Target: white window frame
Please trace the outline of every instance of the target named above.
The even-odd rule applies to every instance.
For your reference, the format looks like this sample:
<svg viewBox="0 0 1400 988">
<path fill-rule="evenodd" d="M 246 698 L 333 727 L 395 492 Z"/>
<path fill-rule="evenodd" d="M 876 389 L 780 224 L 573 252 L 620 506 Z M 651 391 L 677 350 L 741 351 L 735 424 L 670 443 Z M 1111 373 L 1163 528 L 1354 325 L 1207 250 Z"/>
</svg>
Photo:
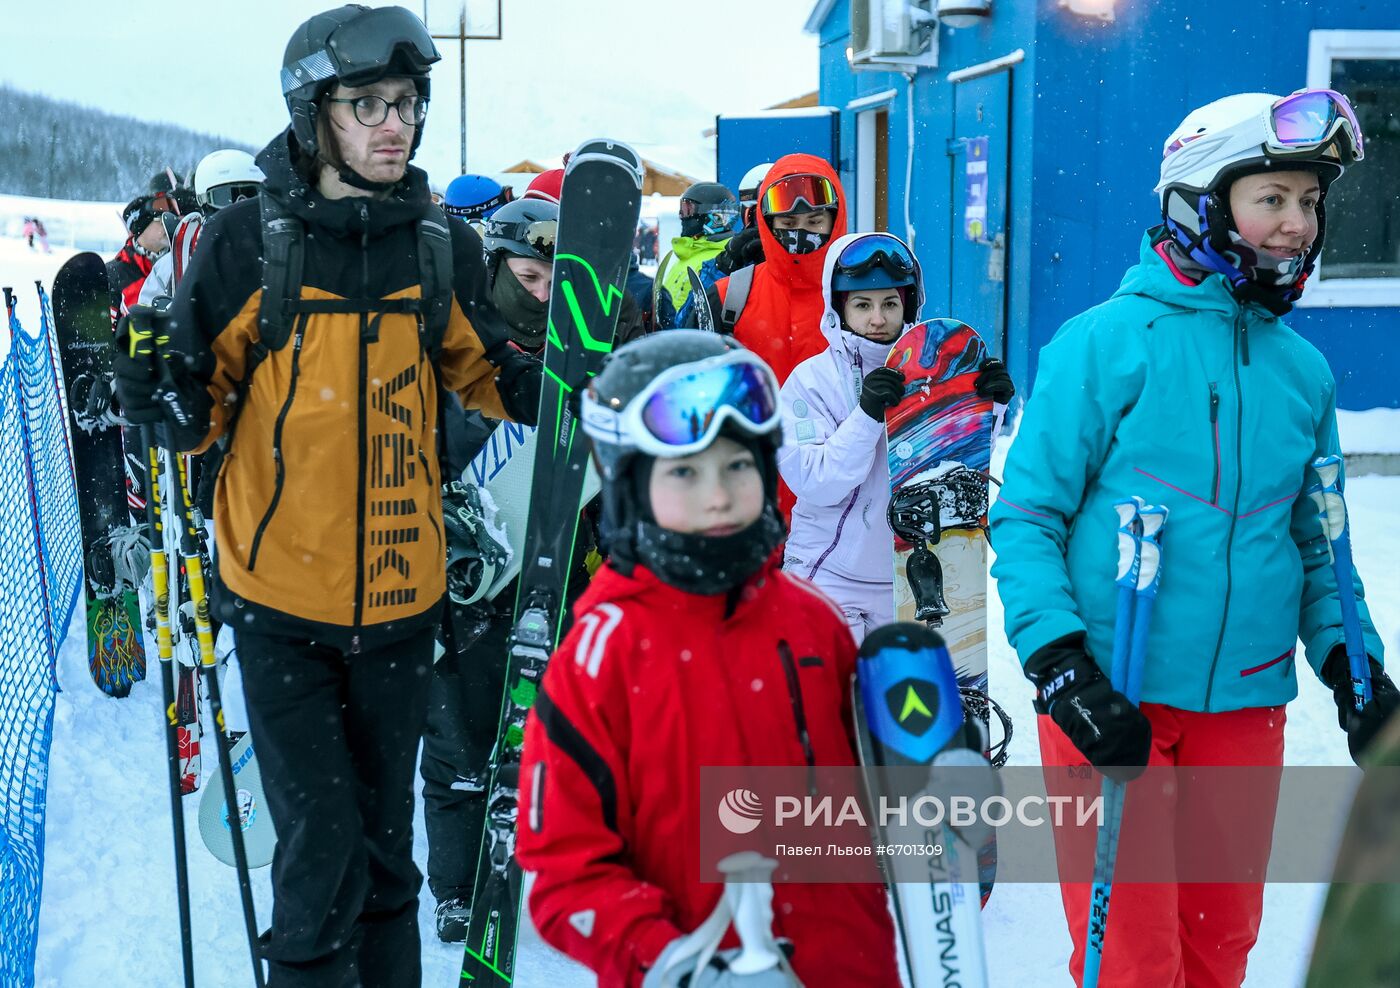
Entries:
<svg viewBox="0 0 1400 988">
<path fill-rule="evenodd" d="M 1400 30 L 1311 30 L 1309 34 L 1307 84 L 1309 88 L 1332 88 L 1331 65 L 1333 59 L 1400 59 Z M 1353 278 L 1324 280 L 1321 276 L 1324 262 L 1320 259 L 1303 295 L 1296 304 L 1302 307 L 1363 307 L 1400 306 L 1400 277 L 1378 278 Z"/>
<path fill-rule="evenodd" d="M 846 110 L 854 112 L 856 129 L 854 224 L 849 227 L 853 230 L 874 230 L 876 189 L 875 160 L 876 113 L 889 110 L 898 94 L 895 89 L 889 89 L 872 95 L 852 100 L 846 104 Z"/>
</svg>

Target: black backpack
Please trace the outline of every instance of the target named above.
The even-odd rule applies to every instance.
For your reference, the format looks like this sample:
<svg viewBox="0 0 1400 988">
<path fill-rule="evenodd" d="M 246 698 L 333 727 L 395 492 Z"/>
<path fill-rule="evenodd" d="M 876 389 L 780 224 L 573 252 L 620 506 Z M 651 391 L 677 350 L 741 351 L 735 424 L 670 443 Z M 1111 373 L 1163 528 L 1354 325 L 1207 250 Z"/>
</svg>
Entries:
<svg viewBox="0 0 1400 988">
<path fill-rule="evenodd" d="M 420 333 L 425 352 L 435 364 L 450 319 L 453 269 L 451 238 L 446 216 L 437 205 L 416 224 L 421 297 L 389 299 L 334 299 L 304 300 L 299 296 L 303 281 L 305 242 L 305 224 L 268 193 L 259 194 L 262 221 L 263 265 L 262 293 L 258 313 L 259 341 L 253 345 L 244 380 L 246 385 L 257 365 L 270 353 L 285 347 L 299 313 L 376 313 L 375 322 L 385 313 L 412 313 L 420 315 Z"/>
</svg>

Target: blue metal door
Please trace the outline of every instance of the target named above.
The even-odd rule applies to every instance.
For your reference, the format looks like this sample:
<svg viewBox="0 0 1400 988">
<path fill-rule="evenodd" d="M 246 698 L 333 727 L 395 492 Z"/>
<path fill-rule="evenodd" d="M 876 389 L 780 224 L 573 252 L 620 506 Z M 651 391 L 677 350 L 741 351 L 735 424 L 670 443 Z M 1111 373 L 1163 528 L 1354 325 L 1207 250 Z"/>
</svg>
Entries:
<svg viewBox="0 0 1400 988">
<path fill-rule="evenodd" d="M 947 314 L 975 328 L 993 354 L 1004 356 L 1008 244 L 1007 199 L 1010 148 L 1009 101 L 1010 71 L 1001 70 L 954 83 L 954 136 L 949 146 L 953 176 L 950 201 L 949 292 Z"/>
</svg>

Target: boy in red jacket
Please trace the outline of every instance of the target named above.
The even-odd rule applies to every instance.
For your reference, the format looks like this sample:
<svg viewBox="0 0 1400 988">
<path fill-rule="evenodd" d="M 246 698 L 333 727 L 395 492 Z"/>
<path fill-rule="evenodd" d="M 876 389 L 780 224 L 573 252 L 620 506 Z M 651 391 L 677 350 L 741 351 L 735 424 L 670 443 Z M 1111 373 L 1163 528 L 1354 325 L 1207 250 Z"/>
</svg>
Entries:
<svg viewBox="0 0 1400 988">
<path fill-rule="evenodd" d="M 537 874 L 529 906 L 544 939 L 597 972 L 600 986 L 639 986 L 668 946 L 709 917 L 723 889 L 699 878 L 699 770 L 702 765 L 854 765 L 849 687 L 856 647 L 838 610 L 808 583 L 782 571 L 772 556 L 784 536 L 776 505 L 776 450 L 781 441 L 777 381 L 768 366 L 729 337 L 677 329 L 638 340 L 614 353 L 583 398 L 583 424 L 604 478 L 605 537 L 612 555 L 575 606 L 573 628 L 555 652 L 527 725 L 523 754 L 517 854 L 522 867 Z M 881 885 L 789 884 L 775 887 L 773 934 L 794 944 L 792 966 L 805 984 L 899 985 L 892 925 Z M 723 971 L 719 961 L 710 982 L 743 988 L 751 977 Z M 721 949 L 738 944 L 731 931 Z"/>
</svg>

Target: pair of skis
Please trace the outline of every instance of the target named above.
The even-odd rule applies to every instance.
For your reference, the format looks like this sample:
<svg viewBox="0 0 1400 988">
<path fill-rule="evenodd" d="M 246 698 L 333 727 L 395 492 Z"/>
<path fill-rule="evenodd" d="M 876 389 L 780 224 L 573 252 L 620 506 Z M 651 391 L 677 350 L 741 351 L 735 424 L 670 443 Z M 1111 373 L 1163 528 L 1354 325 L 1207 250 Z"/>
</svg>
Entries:
<svg viewBox="0 0 1400 988">
<path fill-rule="evenodd" d="M 581 145 L 568 160 L 563 181 L 556 242 L 533 479 L 499 727 L 488 773 L 486 821 L 480 847 L 460 984 L 507 985 L 513 983 L 521 908 L 521 873 L 514 856 L 520 760 L 525 723 L 549 658 L 560 636 L 589 448 L 577 429 L 577 397 L 611 351 L 639 212 L 644 172 L 640 156 L 620 141 L 592 140 Z"/>
<path fill-rule="evenodd" d="M 1167 508 L 1148 504 L 1136 496 L 1115 503 L 1118 520 L 1117 608 L 1111 670 L 1111 684 L 1136 706 L 1140 702 L 1151 614 L 1160 582 L 1161 538 L 1168 515 Z M 1127 783 L 1107 777 L 1101 783 L 1106 814 L 1097 839 L 1082 988 L 1095 988 L 1099 981 Z"/>
<path fill-rule="evenodd" d="M 920 622 L 900 622 L 874 629 L 860 645 L 852 699 L 858 748 L 871 807 L 879 805 L 881 798 L 913 801 L 925 795 L 979 792 L 990 796 L 1000 790 L 991 764 L 986 757 L 984 728 L 967 715 L 954 664 L 943 638 Z M 927 881 L 903 881 L 894 871 L 895 857 L 880 856 L 891 897 L 911 988 L 957 985 L 963 988 L 983 988 L 988 983 L 982 932 L 978 855 L 988 836 L 972 828 L 959 832 L 944 824 L 932 831 L 912 822 L 876 829 L 876 840 L 883 844 L 941 845 L 943 853 L 927 858 Z M 910 770 L 927 766 L 927 774 Z"/>
</svg>

